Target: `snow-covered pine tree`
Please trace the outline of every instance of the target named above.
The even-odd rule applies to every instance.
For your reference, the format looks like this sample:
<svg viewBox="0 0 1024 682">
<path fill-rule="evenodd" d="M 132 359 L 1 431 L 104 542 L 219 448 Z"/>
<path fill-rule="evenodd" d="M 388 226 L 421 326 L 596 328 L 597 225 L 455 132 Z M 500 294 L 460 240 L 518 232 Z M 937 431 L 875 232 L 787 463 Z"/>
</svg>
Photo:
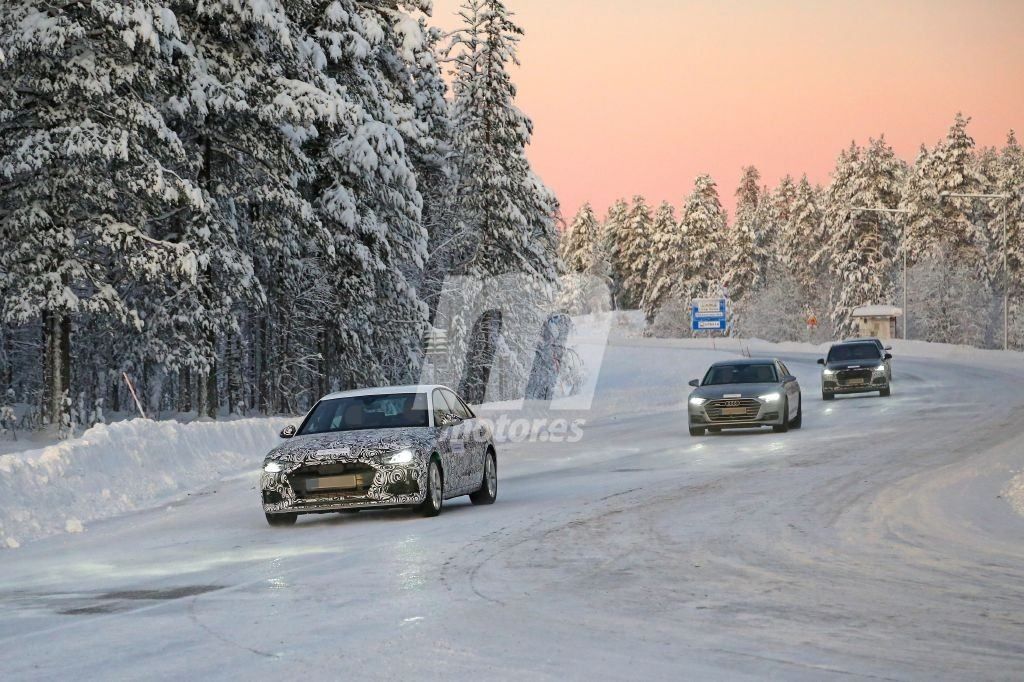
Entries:
<svg viewBox="0 0 1024 682">
<path fill-rule="evenodd" d="M 986 254 L 989 248 L 985 225 L 974 218 L 979 205 L 975 199 L 950 197 L 945 195 L 979 193 L 986 189 L 974 158 L 974 141 L 966 131 L 970 119 L 958 113 L 946 137 L 931 150 L 922 149 L 908 177 L 904 191 L 904 208 L 911 211 L 907 218 L 905 235 L 902 244 L 911 262 L 916 262 L 929 253 L 936 257 L 940 255 L 982 273 L 986 271 Z"/>
<path fill-rule="evenodd" d="M 681 220 L 687 262 L 682 271 L 680 295 L 686 301 L 695 297 L 720 295 L 722 287 L 722 275 L 725 264 L 724 259 L 726 248 L 726 215 L 719 198 L 716 184 L 710 175 L 702 175 L 696 178 L 694 189 L 685 202 Z"/>
<path fill-rule="evenodd" d="M 1002 216 L 999 217 L 999 244 L 1002 248 L 1005 238 L 1007 271 L 1005 275 L 1010 298 L 1012 316 L 1016 324 L 1011 325 L 1015 332 L 1011 339 L 1014 347 L 1019 348 L 1024 345 L 1024 301 L 1022 297 L 1024 293 L 1024 149 L 1017 139 L 1015 134 L 1012 130 L 1008 135 L 1006 144 L 1001 150 L 996 181 L 997 193 L 1008 194 L 1009 198 L 1004 206 L 1006 221 L 1006 235 L 1002 235 Z M 1002 273 L 999 282 L 1004 282 Z"/>
<path fill-rule="evenodd" d="M 739 186 L 736 191 L 736 215 L 728 235 L 726 252 L 728 256 L 724 270 L 723 283 L 733 302 L 741 301 L 749 293 L 763 287 L 772 258 L 771 250 L 767 247 L 767 232 L 775 226 L 764 225 L 762 211 L 762 197 L 759 172 L 754 166 L 744 167 Z"/>
<path fill-rule="evenodd" d="M 421 281 L 427 253 L 427 235 L 421 222 L 423 201 L 417 184 L 415 157 L 427 164 L 438 142 L 417 122 L 417 94 L 413 63 L 426 57 L 428 40 L 412 13 L 423 8 L 422 2 L 404 2 L 340 0 L 329 5 L 310 8 L 312 33 L 326 56 L 325 72 L 334 97 L 346 99 L 344 116 L 320 135 L 324 143 L 316 146 L 317 186 L 322 188 L 315 207 L 332 233 L 340 267 L 334 275 L 338 301 L 332 312 L 332 340 L 325 339 L 326 373 L 338 387 L 408 382 L 417 376 L 428 312 L 415 285 Z M 426 84 L 436 96 L 438 84 Z"/>
<path fill-rule="evenodd" d="M 561 249 L 561 258 L 567 272 L 574 273 L 588 273 L 593 271 L 600 257 L 600 227 L 593 209 L 590 203 L 584 203 L 573 219 L 563 237 Z"/>
<path fill-rule="evenodd" d="M 623 271 L 624 278 L 623 282 L 624 288 L 633 304 L 639 306 L 649 285 L 648 278 L 649 262 L 653 255 L 651 242 L 652 216 L 651 208 L 644 197 L 638 195 L 634 198 L 621 233 L 623 238 L 618 242 L 618 255 Z"/>
<path fill-rule="evenodd" d="M 628 272 L 628 268 L 624 256 L 625 251 L 623 247 L 629 240 L 628 224 L 629 204 L 625 199 L 617 199 L 609 209 L 603 224 L 603 239 L 606 252 L 610 261 L 611 271 L 612 292 L 618 308 L 629 308 L 632 302 L 624 284 Z"/>
<path fill-rule="evenodd" d="M 806 293 L 822 285 L 822 269 L 813 263 L 813 256 L 825 237 L 822 228 L 822 215 L 819 202 L 820 190 L 812 186 L 805 174 L 796 186 L 789 219 L 783 226 L 780 238 L 779 251 L 783 268 L 789 271 Z"/>
<path fill-rule="evenodd" d="M 827 261 L 833 277 L 833 328 L 839 336 L 849 336 L 855 331 L 852 316 L 853 309 L 864 305 L 889 303 L 893 293 L 892 272 L 897 246 L 897 240 L 893 221 L 885 214 L 856 210 L 860 208 L 895 208 L 900 204 L 904 167 L 882 136 L 862 150 L 854 145 L 841 155 L 828 192 L 828 207 L 824 216 L 825 227 L 829 235 Z"/>
<path fill-rule="evenodd" d="M 453 119 L 458 178 L 459 219 L 466 225 L 475 242 L 474 253 L 468 265 L 468 273 L 479 276 L 521 272 L 552 282 L 557 275 L 554 220 L 558 207 L 557 200 L 532 171 L 525 152 L 531 140 L 533 124 L 516 106 L 517 89 L 508 71 L 509 65 L 518 65 L 517 46 L 523 32 L 502 0 L 466 0 L 460 13 L 467 25 L 454 34 L 449 52 L 455 56 Z"/>
<path fill-rule="evenodd" d="M 68 429 L 72 381 L 118 360 L 104 355 L 110 343 L 82 344 L 84 363 L 73 371 L 74 333 L 95 321 L 96 340 L 132 336 L 147 325 L 134 293 L 152 283 L 173 282 L 172 288 L 188 289 L 195 279 L 198 257 L 179 234 L 162 239 L 175 217 L 204 212 L 205 199 L 188 178 L 186 152 L 178 136 L 167 125 L 160 109 L 162 92 L 180 79 L 177 63 L 187 57 L 175 19 L 162 2 L 142 0 L 118 3 L 67 3 L 56 9 L 49 1 L 21 0 L 7 4 L 0 16 L 0 90 L 6 94 L 0 106 L 0 275 L 2 324 L 40 324 L 44 339 L 44 417 Z"/>
<path fill-rule="evenodd" d="M 663 202 L 656 211 L 651 228 L 651 256 L 648 277 L 648 287 L 641 305 L 649 322 L 653 321 L 664 304 L 670 297 L 678 295 L 678 287 L 688 256 L 682 227 L 676 217 L 674 208 L 669 202 Z"/>
<path fill-rule="evenodd" d="M 559 270 L 555 224 L 558 200 L 534 173 L 525 154 L 533 131 L 532 121 L 516 107 L 517 90 L 507 69 L 518 62 L 516 49 L 523 32 L 502 0 L 466 0 L 460 13 L 465 25 L 454 34 L 447 54 L 454 59 L 452 112 L 457 184 L 457 220 L 471 254 L 463 273 L 484 281 L 502 274 L 531 279 L 525 291 L 504 290 L 505 302 L 495 301 L 494 308 L 505 310 L 519 319 L 503 321 L 506 328 L 541 328 L 541 310 L 521 299 L 550 294 Z M 451 320 L 448 325 L 471 329 L 470 349 L 453 349 L 457 357 L 469 356 L 460 386 L 470 400 L 483 401 L 492 368 L 510 392 L 517 389 L 529 375 L 535 349 L 516 346 L 536 340 L 497 336 L 502 325 L 493 321 Z M 488 349 L 499 349 L 499 357 L 493 362 Z"/>
</svg>

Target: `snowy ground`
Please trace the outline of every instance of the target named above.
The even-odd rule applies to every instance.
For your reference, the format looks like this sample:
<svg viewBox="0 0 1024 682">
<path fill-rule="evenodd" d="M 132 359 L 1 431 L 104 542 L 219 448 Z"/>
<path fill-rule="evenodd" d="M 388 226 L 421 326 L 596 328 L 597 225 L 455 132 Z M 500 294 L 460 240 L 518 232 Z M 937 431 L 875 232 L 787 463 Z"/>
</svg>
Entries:
<svg viewBox="0 0 1024 682">
<path fill-rule="evenodd" d="M 0 553 L 0 635 L 5 679 L 273 677 L 450 679 L 484 675 L 498 679 L 826 678 L 856 676 L 892 679 L 1019 679 L 1024 662 L 1024 517 L 1013 508 L 1024 494 L 1024 397 L 1018 389 L 1024 370 L 1020 357 L 898 344 L 894 396 L 819 400 L 815 348 L 751 343 L 711 351 L 704 342 L 619 338 L 608 349 L 592 411 L 558 415 L 587 419 L 584 440 L 577 444 L 507 443 L 500 451 L 501 484 L 498 505 L 479 509 L 457 500 L 436 520 L 396 511 L 307 518 L 291 529 L 269 529 L 259 510 L 255 471 L 263 453 L 255 450 L 228 475 L 203 474 L 208 484 L 161 505 L 86 523 L 82 533 L 62 533 Z M 788 434 L 734 433 L 690 439 L 681 413 L 688 386 L 708 361 L 748 350 L 752 353 L 779 352 L 805 388 L 805 428 Z M 250 445 L 238 439 L 233 449 L 245 453 Z"/>
</svg>

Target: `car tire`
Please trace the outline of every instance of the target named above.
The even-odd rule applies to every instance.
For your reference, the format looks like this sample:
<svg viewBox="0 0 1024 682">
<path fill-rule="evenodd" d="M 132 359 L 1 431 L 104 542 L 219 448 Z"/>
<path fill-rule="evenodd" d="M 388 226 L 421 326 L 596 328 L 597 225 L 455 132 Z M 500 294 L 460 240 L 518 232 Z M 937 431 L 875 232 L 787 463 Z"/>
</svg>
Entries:
<svg viewBox="0 0 1024 682">
<path fill-rule="evenodd" d="M 799 399 L 798 410 L 797 415 L 790 424 L 790 427 L 794 429 L 798 429 L 802 428 L 802 394 Z"/>
<path fill-rule="evenodd" d="M 833 393 L 824 392 L 823 391 L 822 396 L 823 401 L 831 401 L 835 399 L 835 394 Z"/>
<path fill-rule="evenodd" d="M 424 502 L 419 506 L 419 510 L 422 515 L 426 517 L 435 517 L 440 514 L 443 506 L 443 472 L 440 464 L 437 458 L 431 458 L 428 468 L 426 479 L 427 490 Z"/>
<path fill-rule="evenodd" d="M 891 393 L 891 389 L 889 388 L 884 388 L 886 389 L 881 389 L 879 392 L 881 397 L 890 397 Z"/>
<path fill-rule="evenodd" d="M 785 433 L 789 431 L 790 425 L 788 407 L 788 399 L 786 399 L 783 404 L 782 409 L 782 423 L 773 426 L 773 431 L 777 433 Z"/>
<path fill-rule="evenodd" d="M 281 527 L 292 526 L 296 524 L 298 516 L 296 513 L 265 513 L 266 519 L 268 524 L 273 527 Z"/>
<path fill-rule="evenodd" d="M 484 467 L 483 480 L 480 489 L 469 496 L 472 504 L 477 505 L 488 505 L 492 504 L 496 501 L 498 484 L 496 458 L 494 451 L 489 450 L 486 456 Z"/>
<path fill-rule="evenodd" d="M 689 429 L 690 436 L 697 437 L 705 435 L 705 429 L 700 427 L 692 427 L 692 425 Z"/>
</svg>

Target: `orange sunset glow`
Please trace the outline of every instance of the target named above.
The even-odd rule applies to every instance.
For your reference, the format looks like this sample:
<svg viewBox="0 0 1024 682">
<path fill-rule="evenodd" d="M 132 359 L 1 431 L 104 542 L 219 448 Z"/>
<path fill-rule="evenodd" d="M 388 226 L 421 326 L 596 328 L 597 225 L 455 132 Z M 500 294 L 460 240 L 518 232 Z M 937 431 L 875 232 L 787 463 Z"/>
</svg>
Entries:
<svg viewBox="0 0 1024 682">
<path fill-rule="evenodd" d="M 643 193 L 650 201 L 668 200 L 679 206 L 699 173 L 712 173 L 728 208 L 743 165 L 756 165 L 770 186 L 786 173 L 824 183 L 842 147 L 884 133 L 899 155 L 911 161 L 922 143 L 931 144 L 943 136 L 958 110 L 972 117 L 971 133 L 979 145 L 1001 146 L 1009 129 L 1024 129 L 1024 3 L 1017 0 L 632 0 L 508 0 L 526 34 L 519 49 L 522 67 L 516 70 L 520 107 L 533 118 L 536 129 L 530 156 L 537 171 L 558 194 L 567 218 L 586 200 L 601 213 L 614 199 Z M 435 0 L 434 21 L 445 28 L 456 28 L 459 0 Z"/>
</svg>

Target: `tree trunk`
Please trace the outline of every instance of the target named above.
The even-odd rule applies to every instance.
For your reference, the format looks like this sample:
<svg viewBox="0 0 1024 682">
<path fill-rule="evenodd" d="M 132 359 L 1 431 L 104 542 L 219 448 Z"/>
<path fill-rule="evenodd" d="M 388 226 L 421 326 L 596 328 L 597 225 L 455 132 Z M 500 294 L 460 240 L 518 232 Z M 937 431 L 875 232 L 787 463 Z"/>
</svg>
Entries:
<svg viewBox="0 0 1024 682">
<path fill-rule="evenodd" d="M 206 390 L 206 400 L 207 416 L 213 419 L 217 418 L 219 410 L 218 381 L 217 382 L 218 363 L 216 355 L 216 343 L 215 339 L 211 339 L 211 347 L 213 350 L 213 357 L 211 358 L 210 369 L 207 375 Z"/>
</svg>

